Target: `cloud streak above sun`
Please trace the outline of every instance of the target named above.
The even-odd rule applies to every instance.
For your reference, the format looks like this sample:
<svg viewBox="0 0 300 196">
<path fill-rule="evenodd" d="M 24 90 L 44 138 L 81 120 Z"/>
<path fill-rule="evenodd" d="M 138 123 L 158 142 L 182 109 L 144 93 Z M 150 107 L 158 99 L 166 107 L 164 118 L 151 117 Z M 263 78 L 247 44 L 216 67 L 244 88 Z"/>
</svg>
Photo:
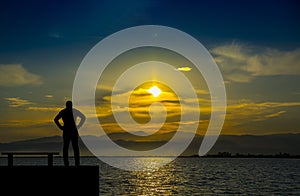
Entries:
<svg viewBox="0 0 300 196">
<path fill-rule="evenodd" d="M 180 67 L 175 70 L 187 72 L 192 70 L 192 68 L 190 67 Z"/>
</svg>

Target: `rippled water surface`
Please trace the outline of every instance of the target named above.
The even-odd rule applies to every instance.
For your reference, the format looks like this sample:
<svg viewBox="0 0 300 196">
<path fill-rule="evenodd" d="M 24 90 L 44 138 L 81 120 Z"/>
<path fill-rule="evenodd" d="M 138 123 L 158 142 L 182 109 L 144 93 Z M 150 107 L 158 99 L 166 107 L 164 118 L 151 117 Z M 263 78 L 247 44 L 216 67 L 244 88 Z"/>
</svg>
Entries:
<svg viewBox="0 0 300 196">
<path fill-rule="evenodd" d="M 100 195 L 231 195 L 300 195 L 300 159 L 279 159 L 271 158 L 267 159 L 243 158 L 178 158 L 172 162 L 156 170 L 155 167 L 156 163 L 168 158 L 138 158 L 128 163 L 133 167 L 144 165 L 150 170 L 146 171 L 126 171 L 114 168 L 100 161 L 96 158 L 83 157 L 81 160 L 82 165 L 99 165 L 100 170 L 99 175 L 100 183 L 99 185 Z M 14 165 L 48 164 L 46 158 L 14 158 Z M 62 158 L 54 158 L 54 165 L 62 165 Z M 5 165 L 7 161 L 5 158 L 1 158 L 0 164 Z"/>
</svg>

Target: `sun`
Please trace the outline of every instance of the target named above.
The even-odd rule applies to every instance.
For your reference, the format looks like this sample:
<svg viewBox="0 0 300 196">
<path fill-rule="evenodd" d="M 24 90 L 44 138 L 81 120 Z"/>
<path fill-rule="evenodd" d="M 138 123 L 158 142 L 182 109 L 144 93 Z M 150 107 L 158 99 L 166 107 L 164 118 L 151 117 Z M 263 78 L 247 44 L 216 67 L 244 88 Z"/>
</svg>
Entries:
<svg viewBox="0 0 300 196">
<path fill-rule="evenodd" d="M 161 90 L 156 86 L 151 87 L 148 91 L 150 93 L 155 97 L 157 97 L 161 94 Z"/>
</svg>

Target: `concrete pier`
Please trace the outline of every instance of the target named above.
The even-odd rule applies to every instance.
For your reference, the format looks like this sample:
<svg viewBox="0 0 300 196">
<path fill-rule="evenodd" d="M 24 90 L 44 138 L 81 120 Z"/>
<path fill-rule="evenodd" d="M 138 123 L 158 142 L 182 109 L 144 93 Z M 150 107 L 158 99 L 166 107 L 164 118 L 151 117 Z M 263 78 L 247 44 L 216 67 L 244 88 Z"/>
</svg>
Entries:
<svg viewBox="0 0 300 196">
<path fill-rule="evenodd" d="M 80 167 L 71 166 L 67 167 L 63 166 L 0 166 L 0 185 L 1 195 L 13 195 L 17 196 L 26 195 L 37 195 L 42 196 L 47 195 L 72 196 L 70 195 L 79 196 L 94 196 L 99 195 L 99 166 L 78 166 Z"/>
</svg>

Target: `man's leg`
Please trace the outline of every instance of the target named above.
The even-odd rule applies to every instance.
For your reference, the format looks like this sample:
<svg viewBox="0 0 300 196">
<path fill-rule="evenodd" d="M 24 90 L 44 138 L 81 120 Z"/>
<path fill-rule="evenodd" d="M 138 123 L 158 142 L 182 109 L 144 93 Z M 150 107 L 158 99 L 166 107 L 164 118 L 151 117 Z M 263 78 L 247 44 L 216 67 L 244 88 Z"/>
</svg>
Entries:
<svg viewBox="0 0 300 196">
<path fill-rule="evenodd" d="M 68 136 L 64 134 L 63 137 L 63 143 L 64 141 L 63 148 L 63 156 L 64 164 L 65 166 L 69 166 L 68 153 L 70 140 L 70 136 Z"/>
<path fill-rule="evenodd" d="M 79 166 L 80 164 L 80 155 L 78 143 L 78 134 L 74 135 L 72 137 L 72 144 L 74 153 L 75 161 L 75 166 Z"/>
</svg>

